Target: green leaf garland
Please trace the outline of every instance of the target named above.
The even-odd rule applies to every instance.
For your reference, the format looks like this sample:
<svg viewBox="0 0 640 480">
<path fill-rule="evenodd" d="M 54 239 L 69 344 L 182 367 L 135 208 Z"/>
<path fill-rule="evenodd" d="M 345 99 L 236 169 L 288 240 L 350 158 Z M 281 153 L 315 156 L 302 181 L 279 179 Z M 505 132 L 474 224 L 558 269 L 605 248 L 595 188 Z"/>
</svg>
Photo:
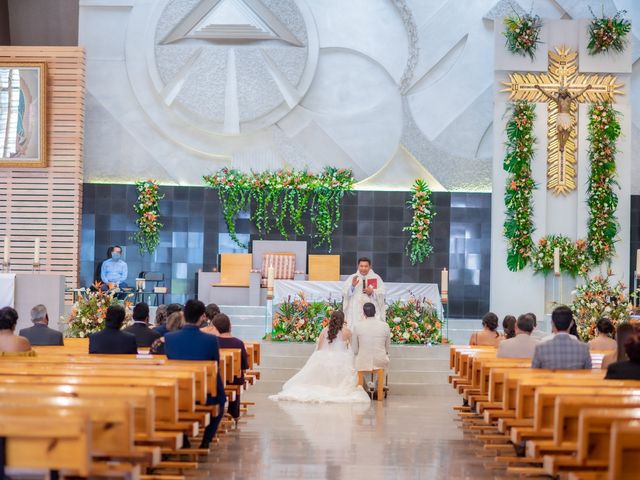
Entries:
<svg viewBox="0 0 640 480">
<path fill-rule="evenodd" d="M 532 201 L 533 191 L 536 187 L 531 175 L 531 162 L 533 158 L 533 147 L 535 140 L 533 133 L 533 124 L 535 117 L 535 105 L 523 101 L 514 104 L 512 115 L 506 126 L 507 139 L 505 156 L 503 166 L 504 170 L 509 173 L 505 193 L 506 218 L 504 225 L 504 233 L 508 241 L 507 256 L 507 266 L 512 271 L 518 271 L 522 269 L 529 263 L 533 246 L 532 234 L 534 230 Z"/>
<path fill-rule="evenodd" d="M 152 255 L 159 244 L 159 233 L 163 225 L 160 221 L 159 202 L 165 196 L 159 194 L 159 186 L 155 180 L 140 181 L 135 183 L 138 193 L 138 198 L 133 207 L 138 216 L 136 223 L 139 230 L 130 238 L 138 244 L 141 255 L 147 252 Z"/>
<path fill-rule="evenodd" d="M 404 227 L 403 231 L 410 232 L 410 238 L 406 247 L 406 251 L 413 265 L 424 262 L 428 256 L 432 253 L 433 247 L 430 241 L 430 235 L 433 219 L 437 213 L 432 211 L 432 197 L 430 188 L 423 179 L 417 179 L 412 187 L 411 191 L 412 197 L 406 204 L 413 210 L 413 216 L 412 223 L 408 226 Z"/>
<path fill-rule="evenodd" d="M 235 222 L 240 212 L 251 207 L 250 202 L 253 201 L 252 221 L 261 234 L 269 233 L 273 227 L 286 239 L 292 230 L 297 236 L 305 233 L 302 218 L 305 213 L 310 213 L 316 246 L 327 244 L 330 252 L 333 233 L 339 224 L 341 200 L 346 192 L 352 191 L 355 181 L 351 170 L 327 166 L 320 174 L 313 174 L 307 171 L 283 170 L 247 174 L 236 170 L 224 168 L 213 174 L 203 177 L 208 186 L 217 190 L 222 206 L 226 225 L 231 237 L 240 247 L 247 248 L 240 241 L 236 233 Z"/>
<path fill-rule="evenodd" d="M 593 266 L 610 261 L 615 251 L 615 242 L 619 227 L 615 214 L 619 199 L 613 189 L 617 186 L 615 157 L 617 140 L 622 132 L 617 113 L 609 102 L 591 104 L 588 114 L 589 150 L 590 173 L 588 182 L 587 201 L 589 214 L 587 239 L 572 240 L 565 236 L 551 234 L 543 237 L 536 246 L 531 238 L 534 230 L 533 219 L 532 192 L 536 188 L 531 175 L 531 164 L 535 139 L 533 135 L 534 105 L 527 102 L 514 103 L 513 112 L 506 128 L 507 138 L 504 168 L 510 174 L 505 193 L 506 218 L 504 228 L 504 235 L 508 242 L 507 265 L 511 271 L 518 271 L 530 263 L 535 272 L 547 274 L 553 271 L 553 255 L 556 248 L 560 248 L 560 270 L 573 276 L 586 275 Z"/>
</svg>

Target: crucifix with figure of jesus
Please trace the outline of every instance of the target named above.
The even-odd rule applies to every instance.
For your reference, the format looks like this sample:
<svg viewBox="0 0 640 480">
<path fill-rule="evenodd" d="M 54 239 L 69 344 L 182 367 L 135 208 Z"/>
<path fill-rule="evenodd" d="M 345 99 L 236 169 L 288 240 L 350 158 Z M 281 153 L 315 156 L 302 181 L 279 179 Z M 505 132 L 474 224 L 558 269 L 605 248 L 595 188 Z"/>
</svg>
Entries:
<svg viewBox="0 0 640 480">
<path fill-rule="evenodd" d="M 563 46 L 549 52 L 549 67 L 547 73 L 509 73 L 509 82 L 501 82 L 507 87 L 500 91 L 510 92 L 510 101 L 524 100 L 531 102 L 547 102 L 548 106 L 547 132 L 548 137 L 547 156 L 547 188 L 557 194 L 567 194 L 576 188 L 576 152 L 577 102 L 590 102 L 615 101 L 615 94 L 622 94 L 622 84 L 618 84 L 616 76 L 609 74 L 605 75 L 595 74 L 579 74 L 577 60 L 578 54 Z"/>
</svg>

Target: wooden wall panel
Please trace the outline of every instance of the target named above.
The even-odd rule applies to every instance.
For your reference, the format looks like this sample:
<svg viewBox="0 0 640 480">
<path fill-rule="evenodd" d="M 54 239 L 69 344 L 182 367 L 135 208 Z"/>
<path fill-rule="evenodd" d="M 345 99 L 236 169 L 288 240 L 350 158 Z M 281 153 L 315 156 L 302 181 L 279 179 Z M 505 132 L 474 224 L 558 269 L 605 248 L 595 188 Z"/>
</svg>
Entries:
<svg viewBox="0 0 640 480">
<path fill-rule="evenodd" d="M 0 47 L 0 61 L 38 61 L 47 63 L 47 127 L 48 167 L 35 169 L 25 168 L 0 168 L 0 249 L 4 248 L 1 240 L 7 233 L 11 238 L 11 271 L 31 271 L 33 258 L 35 237 L 39 237 L 41 245 L 41 271 L 65 274 L 67 287 L 76 287 L 78 283 L 81 225 L 83 169 L 82 154 L 83 148 L 85 85 L 85 51 L 78 47 Z"/>
</svg>

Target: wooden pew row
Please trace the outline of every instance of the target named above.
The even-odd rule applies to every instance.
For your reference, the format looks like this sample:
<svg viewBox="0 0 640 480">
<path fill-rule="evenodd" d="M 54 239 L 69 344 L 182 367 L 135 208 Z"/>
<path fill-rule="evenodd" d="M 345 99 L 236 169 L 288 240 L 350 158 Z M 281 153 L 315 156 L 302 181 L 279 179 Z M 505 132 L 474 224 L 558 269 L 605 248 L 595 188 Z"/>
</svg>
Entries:
<svg viewBox="0 0 640 480">
<path fill-rule="evenodd" d="M 486 391 L 486 399 L 481 397 L 475 409 L 485 412 L 484 418 L 469 409 L 460 415 L 468 428 L 481 433 L 475 437 L 486 441 L 485 447 L 498 447 L 496 460 L 513 460 L 507 456 L 499 455 L 503 448 L 513 451 L 513 447 L 507 443 L 509 433 L 514 443 L 533 438 L 548 438 L 550 431 L 558 440 L 560 431 L 568 436 L 553 454 L 535 447 L 536 442 L 527 442 L 529 459 L 541 467 L 510 467 L 507 472 L 515 474 L 541 474 L 556 475 L 573 469 L 584 470 L 579 474 L 585 477 L 586 473 L 597 475 L 604 464 L 588 458 L 588 439 L 597 434 L 587 421 L 578 416 L 581 410 L 589 410 L 590 401 L 595 397 L 605 397 L 594 401 L 600 407 L 613 404 L 622 407 L 637 407 L 640 382 L 618 381 L 604 381 L 602 371 L 588 372 L 575 371 L 549 372 L 524 368 L 516 362 L 511 366 L 494 363 L 486 349 L 473 351 L 465 347 L 457 351 L 453 347 L 449 362 L 457 372 L 458 385 L 462 386 L 461 391 L 471 398 Z M 603 443 L 602 448 L 611 459 L 621 453 Z M 486 369 L 489 370 L 489 385 L 485 387 Z M 579 428 L 586 429 L 578 439 L 577 433 Z M 550 447 L 538 440 L 539 447 Z M 542 460 L 539 454 L 548 453 Z M 492 445 L 495 440 L 503 443 Z M 491 428 L 493 433 L 485 434 Z"/>
<path fill-rule="evenodd" d="M 62 416 L 40 412 L 36 414 L 12 413 L 0 411 L 0 446 L 5 452 L 4 465 L 0 465 L 0 474 L 4 479 L 6 474 L 14 475 L 26 471 L 62 471 L 81 477 L 88 477 L 91 471 L 90 445 L 92 440 L 89 415 Z"/>
</svg>

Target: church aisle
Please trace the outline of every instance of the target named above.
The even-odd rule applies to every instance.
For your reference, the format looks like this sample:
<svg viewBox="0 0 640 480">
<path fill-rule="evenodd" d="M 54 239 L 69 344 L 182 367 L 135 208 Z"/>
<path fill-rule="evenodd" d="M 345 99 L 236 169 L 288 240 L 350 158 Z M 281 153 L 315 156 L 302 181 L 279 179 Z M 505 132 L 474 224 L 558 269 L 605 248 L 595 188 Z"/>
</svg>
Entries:
<svg viewBox="0 0 640 480">
<path fill-rule="evenodd" d="M 372 402 L 371 406 L 343 405 L 312 405 L 270 401 L 263 393 L 247 395 L 247 400 L 256 401 L 256 406 L 251 408 L 252 417 L 236 431 L 229 432 L 211 456 L 211 462 L 205 466 L 213 476 L 232 479 L 432 479 L 493 478 L 492 474 L 484 470 L 482 462 L 456 425 L 452 408 L 459 400 L 452 390 L 451 396 L 390 396 L 384 403 Z"/>
</svg>

